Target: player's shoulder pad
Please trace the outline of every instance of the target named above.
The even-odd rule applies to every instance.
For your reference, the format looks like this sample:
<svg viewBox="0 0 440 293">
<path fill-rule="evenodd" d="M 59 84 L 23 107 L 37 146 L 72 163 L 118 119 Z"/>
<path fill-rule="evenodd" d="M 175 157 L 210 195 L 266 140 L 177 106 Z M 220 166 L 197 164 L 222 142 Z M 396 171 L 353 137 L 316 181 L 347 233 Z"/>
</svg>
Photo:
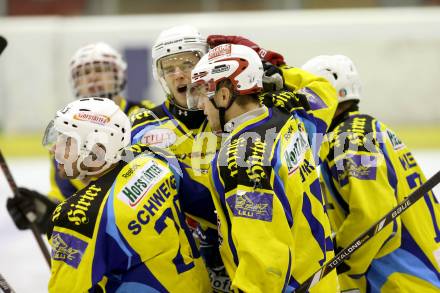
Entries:
<svg viewBox="0 0 440 293">
<path fill-rule="evenodd" d="M 95 225 L 98 219 L 99 211 L 107 193 L 114 181 L 118 173 L 122 169 L 122 164 L 118 164 L 114 169 L 90 184 L 83 189 L 78 191 L 73 195 L 57 206 L 52 215 L 52 222 L 53 226 L 63 227 L 77 232 L 85 236 L 90 238 L 92 237 Z"/>
</svg>

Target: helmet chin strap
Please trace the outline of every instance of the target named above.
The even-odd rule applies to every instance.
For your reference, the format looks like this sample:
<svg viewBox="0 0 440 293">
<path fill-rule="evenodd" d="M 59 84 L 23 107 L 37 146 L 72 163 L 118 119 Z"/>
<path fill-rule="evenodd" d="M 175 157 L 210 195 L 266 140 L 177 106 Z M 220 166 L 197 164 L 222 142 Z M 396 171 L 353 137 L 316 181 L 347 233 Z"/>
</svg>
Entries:
<svg viewBox="0 0 440 293">
<path fill-rule="evenodd" d="M 214 100 L 214 98 L 210 99 L 210 100 L 214 107 L 218 110 L 219 114 L 220 125 L 221 127 L 222 132 L 226 132 L 224 128 L 226 123 L 225 118 L 225 114 L 227 110 L 231 107 L 236 98 L 236 94 L 232 93 L 231 99 L 226 107 L 218 107 Z"/>
</svg>

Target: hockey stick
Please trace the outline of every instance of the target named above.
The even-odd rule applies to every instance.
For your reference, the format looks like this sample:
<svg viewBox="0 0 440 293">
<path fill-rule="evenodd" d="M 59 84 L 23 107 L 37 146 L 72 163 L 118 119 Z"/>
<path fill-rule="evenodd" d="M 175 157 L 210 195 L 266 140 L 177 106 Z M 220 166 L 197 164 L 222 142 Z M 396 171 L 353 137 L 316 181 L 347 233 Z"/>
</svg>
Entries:
<svg viewBox="0 0 440 293">
<path fill-rule="evenodd" d="M 15 292 L 12 288 L 7 282 L 1 274 L 0 275 L 0 290 L 1 288 L 2 292 L 7 293 L 15 293 Z"/>
<path fill-rule="evenodd" d="M 46 261 L 50 267 L 51 262 L 51 258 L 48 250 L 41 236 L 41 234 L 38 228 L 34 222 L 37 216 L 31 212 L 26 214 L 26 218 L 30 221 L 30 228 L 43 254 Z M 0 149 L 0 166 L 14 195 L 19 197 L 22 196 L 19 192 L 18 188 L 6 162 Z"/>
<path fill-rule="evenodd" d="M 341 251 L 310 277 L 293 292 L 298 293 L 304 293 L 306 292 L 334 269 L 340 265 L 345 259 L 351 255 L 369 240 L 397 217 L 405 211 L 439 183 L 440 183 L 440 170 L 398 205 L 390 211 L 382 218 L 378 221 L 351 243 L 351 244 Z"/>
</svg>

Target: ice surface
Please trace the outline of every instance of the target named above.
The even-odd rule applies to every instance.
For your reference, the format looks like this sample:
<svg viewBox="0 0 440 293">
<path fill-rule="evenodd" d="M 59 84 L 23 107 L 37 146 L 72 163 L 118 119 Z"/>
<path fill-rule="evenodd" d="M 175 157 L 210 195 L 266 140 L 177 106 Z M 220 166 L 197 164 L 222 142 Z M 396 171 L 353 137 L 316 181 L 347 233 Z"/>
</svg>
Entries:
<svg viewBox="0 0 440 293">
<path fill-rule="evenodd" d="M 47 283 L 49 278 L 50 272 L 38 247 L 30 231 L 23 232 L 16 229 L 12 221 L 7 214 L 6 207 L 6 198 L 12 194 L 6 182 L 4 176 L 0 176 L 0 272 L 14 289 L 18 292 L 47 292 Z M 49 189 L 49 161 L 43 158 L 41 159 L 20 159 L 8 160 L 13 175 L 19 186 L 24 186 L 45 192 Z M 440 170 L 440 151 L 413 151 L 414 155 L 425 173 L 426 177 L 432 176 L 436 171 Z M 440 188 L 438 185 L 435 191 L 437 196 L 440 196 Z"/>
</svg>

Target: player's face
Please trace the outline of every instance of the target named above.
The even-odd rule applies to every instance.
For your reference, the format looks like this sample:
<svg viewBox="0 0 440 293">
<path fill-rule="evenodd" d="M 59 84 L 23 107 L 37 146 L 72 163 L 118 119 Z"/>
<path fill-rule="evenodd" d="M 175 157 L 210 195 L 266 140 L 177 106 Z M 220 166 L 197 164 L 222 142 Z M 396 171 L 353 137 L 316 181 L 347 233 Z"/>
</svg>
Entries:
<svg viewBox="0 0 440 293">
<path fill-rule="evenodd" d="M 205 115 L 206 116 L 209 123 L 212 131 L 216 133 L 222 132 L 221 126 L 220 124 L 219 111 L 215 108 L 213 104 L 210 100 L 207 95 L 203 96 L 202 96 L 198 99 L 197 108 L 203 110 Z M 214 101 L 216 101 L 217 95 L 220 93 L 218 92 L 213 97 Z"/>
<path fill-rule="evenodd" d="M 187 107 L 186 96 L 186 92 L 187 86 L 191 81 L 191 71 L 195 66 L 200 59 L 199 54 L 194 52 L 184 52 L 182 53 L 174 54 L 163 58 L 160 60 L 158 65 L 160 74 L 163 76 L 172 96 L 173 96 L 179 105 L 183 107 Z"/>
<path fill-rule="evenodd" d="M 111 93 L 115 92 L 116 85 L 117 73 L 115 65 L 107 62 L 98 62 L 90 65 L 90 63 L 76 67 L 72 73 L 73 74 L 74 88 L 78 91 L 79 95 L 84 97 L 93 96 L 102 96 Z"/>
<path fill-rule="evenodd" d="M 77 178 L 80 173 L 77 167 L 78 157 L 78 146 L 75 139 L 64 135 L 59 135 L 55 144 L 51 151 L 54 153 L 54 157 L 58 164 L 58 173 L 60 177 L 65 178 Z"/>
</svg>

